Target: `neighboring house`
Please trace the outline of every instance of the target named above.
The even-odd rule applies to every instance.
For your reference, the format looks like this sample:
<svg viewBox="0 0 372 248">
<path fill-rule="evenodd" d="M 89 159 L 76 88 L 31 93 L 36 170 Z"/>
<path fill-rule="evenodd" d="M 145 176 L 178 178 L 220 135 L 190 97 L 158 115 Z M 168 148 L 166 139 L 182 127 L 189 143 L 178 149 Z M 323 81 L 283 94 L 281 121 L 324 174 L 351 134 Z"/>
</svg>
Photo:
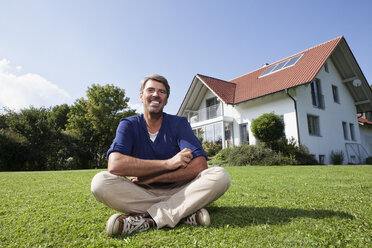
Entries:
<svg viewBox="0 0 372 248">
<path fill-rule="evenodd" d="M 320 163 L 331 164 L 330 155 L 332 151 L 343 151 L 345 155 L 344 163 L 364 163 L 365 158 L 372 153 L 372 126 L 365 128 L 358 125 L 357 113 L 369 113 L 372 109 L 372 91 L 345 39 L 343 36 L 329 41 L 271 64 L 266 64 L 261 68 L 229 81 L 222 80 L 198 74 L 194 78 L 177 114 L 187 117 L 195 133 L 205 141 L 216 142 L 222 142 L 224 148 L 244 144 L 253 144 L 257 142 L 252 133 L 250 128 L 252 120 L 264 113 L 272 112 L 283 117 L 285 125 L 285 134 L 288 139 L 294 139 L 300 144 L 305 145 Z"/>
</svg>

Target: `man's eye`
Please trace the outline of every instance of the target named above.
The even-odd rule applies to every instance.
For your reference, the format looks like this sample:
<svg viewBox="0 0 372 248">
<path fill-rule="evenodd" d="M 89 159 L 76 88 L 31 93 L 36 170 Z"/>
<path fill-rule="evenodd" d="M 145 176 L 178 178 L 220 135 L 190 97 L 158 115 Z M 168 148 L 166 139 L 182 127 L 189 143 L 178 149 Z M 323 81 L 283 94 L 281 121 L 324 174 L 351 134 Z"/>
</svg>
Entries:
<svg viewBox="0 0 372 248">
<path fill-rule="evenodd" d="M 162 94 L 166 94 L 166 91 L 164 90 L 160 90 L 158 91 Z"/>
</svg>

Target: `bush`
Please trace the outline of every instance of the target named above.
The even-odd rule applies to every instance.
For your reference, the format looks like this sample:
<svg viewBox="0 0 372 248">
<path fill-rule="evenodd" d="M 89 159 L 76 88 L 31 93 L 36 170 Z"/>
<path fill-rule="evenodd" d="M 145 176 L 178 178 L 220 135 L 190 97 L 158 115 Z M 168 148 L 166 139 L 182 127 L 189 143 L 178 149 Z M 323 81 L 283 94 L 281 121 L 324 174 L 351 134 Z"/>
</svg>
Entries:
<svg viewBox="0 0 372 248">
<path fill-rule="evenodd" d="M 266 113 L 255 119 L 253 120 L 251 125 L 251 129 L 254 136 L 261 141 L 270 143 L 284 137 L 284 124 L 280 116 L 276 115 L 273 113 Z"/>
<path fill-rule="evenodd" d="M 365 163 L 371 165 L 372 163 L 372 158 L 370 155 L 368 158 L 367 156 Z"/>
<path fill-rule="evenodd" d="M 214 164 L 225 165 L 235 165 L 239 166 L 254 165 L 264 165 L 268 166 L 273 165 L 291 165 L 296 164 L 296 161 L 292 158 L 284 156 L 281 152 L 278 153 L 264 146 L 264 144 L 257 145 L 244 145 L 236 147 L 231 148 L 227 148 L 220 151 L 210 162 Z"/>
<path fill-rule="evenodd" d="M 221 149 L 222 151 L 222 143 L 205 142 L 202 143 L 203 148 L 209 158 L 210 157 L 216 155 Z"/>
<path fill-rule="evenodd" d="M 342 150 L 338 150 L 340 151 L 331 151 L 330 157 L 331 161 L 332 164 L 335 165 L 339 165 L 343 163 L 344 158 L 344 154 Z"/>
<path fill-rule="evenodd" d="M 279 152 L 288 157 L 293 158 L 296 160 L 298 165 L 317 165 L 318 161 L 315 159 L 313 155 L 309 154 L 309 152 L 306 146 L 302 145 L 298 146 L 296 140 L 293 138 L 289 140 L 285 139 L 282 139 L 271 144 L 271 146 L 273 150 Z"/>
</svg>

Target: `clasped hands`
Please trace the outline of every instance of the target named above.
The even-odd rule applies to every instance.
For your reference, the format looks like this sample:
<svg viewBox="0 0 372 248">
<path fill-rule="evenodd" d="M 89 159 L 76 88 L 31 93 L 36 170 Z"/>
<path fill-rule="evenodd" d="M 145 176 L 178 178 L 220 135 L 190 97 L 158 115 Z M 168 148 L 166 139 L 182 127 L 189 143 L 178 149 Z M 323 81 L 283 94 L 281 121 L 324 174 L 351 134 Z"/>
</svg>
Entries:
<svg viewBox="0 0 372 248">
<path fill-rule="evenodd" d="M 169 159 L 165 161 L 166 168 L 166 172 L 168 171 L 172 171 L 181 168 L 186 168 L 190 162 L 193 158 L 192 151 L 188 148 L 184 148 L 184 149 L 177 153 L 176 155 Z M 141 184 L 149 184 L 154 182 L 153 179 L 155 175 L 150 175 L 150 176 L 138 178 L 139 177 L 132 177 L 128 178 L 134 183 Z M 163 174 L 164 172 L 160 173 Z"/>
</svg>

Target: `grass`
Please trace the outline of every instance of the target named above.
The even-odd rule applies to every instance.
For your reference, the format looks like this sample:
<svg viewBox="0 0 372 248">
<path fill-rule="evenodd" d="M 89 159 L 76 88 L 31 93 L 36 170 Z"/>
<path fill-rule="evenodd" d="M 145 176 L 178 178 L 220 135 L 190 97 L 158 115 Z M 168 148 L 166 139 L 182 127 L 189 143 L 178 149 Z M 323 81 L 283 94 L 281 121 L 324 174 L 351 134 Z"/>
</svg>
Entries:
<svg viewBox="0 0 372 248">
<path fill-rule="evenodd" d="M 80 171 L 0 173 L 0 247 L 372 247 L 372 166 L 285 166 L 283 167 L 226 167 L 232 179 L 232 185 L 224 196 L 207 207 L 212 217 L 212 225 L 208 227 L 192 227 L 182 224 L 173 229 L 165 228 L 114 238 L 107 237 L 104 232 L 106 220 L 115 212 L 96 201 L 90 192 L 90 182 L 97 170 Z"/>
</svg>

